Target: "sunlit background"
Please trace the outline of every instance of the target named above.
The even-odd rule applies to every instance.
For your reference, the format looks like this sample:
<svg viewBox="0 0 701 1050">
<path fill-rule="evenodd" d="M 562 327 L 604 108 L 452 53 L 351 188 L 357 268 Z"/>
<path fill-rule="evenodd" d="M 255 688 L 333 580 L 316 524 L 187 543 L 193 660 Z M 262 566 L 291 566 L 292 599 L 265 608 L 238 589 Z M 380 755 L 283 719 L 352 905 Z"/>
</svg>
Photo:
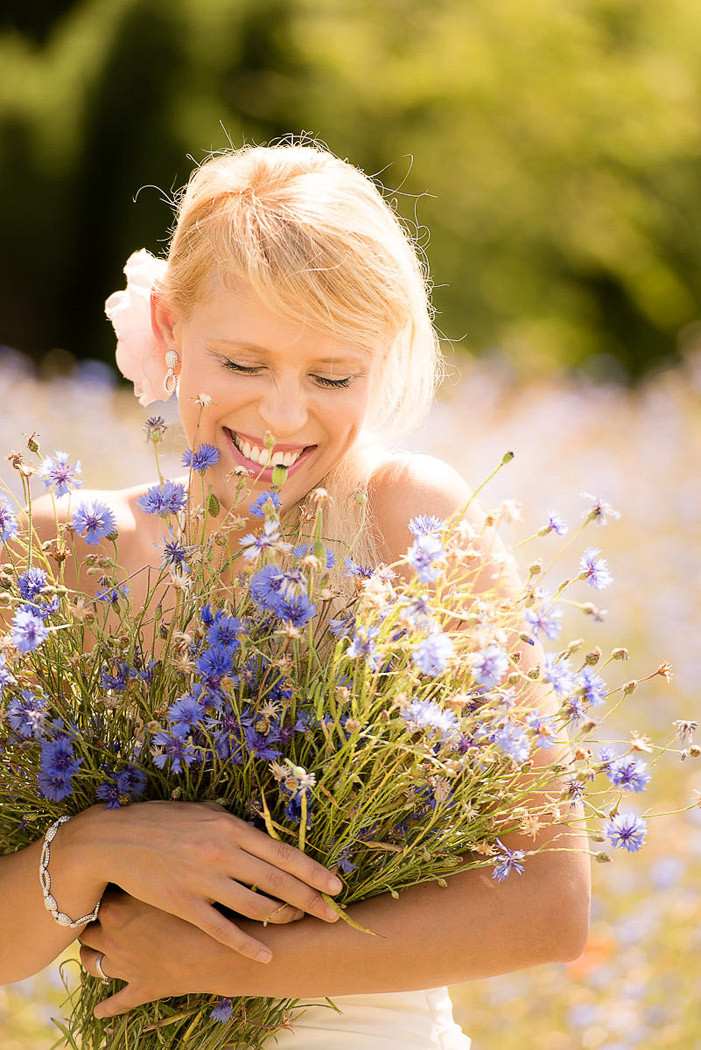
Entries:
<svg viewBox="0 0 701 1050">
<path fill-rule="evenodd" d="M 524 521 L 505 526 L 505 538 L 516 543 L 559 510 L 574 531 L 591 492 L 620 510 L 621 520 L 585 533 L 569 567 L 585 545 L 601 546 L 616 581 L 600 598 L 607 611 L 603 624 L 572 613 L 565 636 L 631 649 L 619 680 L 642 677 L 669 656 L 676 678 L 639 687 L 617 724 L 667 739 L 674 719 L 698 717 L 701 670 L 701 325 L 701 6 L 694 0 L 530 0 L 186 0 L 4 1 L 0 20 L 0 345 L 0 451 L 21 448 L 35 429 L 46 454 L 63 448 L 82 460 L 86 486 L 107 488 L 150 480 L 155 470 L 140 427 L 154 408 L 175 421 L 172 404 L 142 409 L 114 372 L 112 335 L 101 304 L 123 282 L 121 267 L 132 249 L 162 251 L 171 217 L 169 199 L 208 150 L 305 131 L 379 178 L 426 250 L 435 285 L 434 297 L 452 371 L 428 424 L 408 445 L 443 456 L 476 485 L 510 448 L 517 456 L 483 495 L 488 507 L 507 497 L 522 501 Z M 582 960 L 452 989 L 456 1014 L 478 1050 L 632 1050 L 701 1048 L 701 903 L 701 809 L 653 822 L 642 853 L 596 868 L 591 942 Z M 47 1050 L 58 1036 L 48 1018 L 60 1015 L 61 983 L 55 966 L 39 977 L 0 991 L 0 1044 L 4 1050 Z M 659 811 L 687 806 L 701 785 L 701 765 L 663 757 L 641 807 Z M 17 492 L 11 466 L 2 458 L 0 476 Z M 548 556 L 548 537 L 522 557 Z M 180 447 L 176 428 L 168 443 L 173 464 Z"/>
</svg>

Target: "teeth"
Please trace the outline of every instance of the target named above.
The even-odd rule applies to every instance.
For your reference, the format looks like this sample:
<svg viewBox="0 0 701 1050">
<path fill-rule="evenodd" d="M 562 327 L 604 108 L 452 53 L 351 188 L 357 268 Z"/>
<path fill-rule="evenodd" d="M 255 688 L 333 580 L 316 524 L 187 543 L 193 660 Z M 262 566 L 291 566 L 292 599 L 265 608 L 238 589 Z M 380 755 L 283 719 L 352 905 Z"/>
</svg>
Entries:
<svg viewBox="0 0 701 1050">
<path fill-rule="evenodd" d="M 289 467 L 298 459 L 304 450 L 302 449 L 296 452 L 285 453 L 279 452 L 274 453 L 271 458 L 270 451 L 265 448 L 260 448 L 251 445 L 239 435 L 229 431 L 235 444 L 244 457 L 261 466 L 276 466 L 281 465 Z"/>
</svg>

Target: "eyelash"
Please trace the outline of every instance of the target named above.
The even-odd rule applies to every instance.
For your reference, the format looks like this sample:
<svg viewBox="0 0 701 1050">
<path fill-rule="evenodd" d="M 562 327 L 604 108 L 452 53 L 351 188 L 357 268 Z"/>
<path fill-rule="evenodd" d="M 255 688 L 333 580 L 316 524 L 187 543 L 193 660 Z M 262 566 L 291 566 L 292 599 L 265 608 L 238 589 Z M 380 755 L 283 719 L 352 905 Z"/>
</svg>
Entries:
<svg viewBox="0 0 701 1050">
<path fill-rule="evenodd" d="M 318 383 L 329 388 L 347 388 L 351 383 L 354 377 L 352 376 L 337 380 L 333 380 L 320 376 L 312 376 Z M 224 366 L 240 374 L 244 374 L 253 375 L 258 373 L 259 369 L 245 367 L 229 360 L 223 362 Z"/>
</svg>

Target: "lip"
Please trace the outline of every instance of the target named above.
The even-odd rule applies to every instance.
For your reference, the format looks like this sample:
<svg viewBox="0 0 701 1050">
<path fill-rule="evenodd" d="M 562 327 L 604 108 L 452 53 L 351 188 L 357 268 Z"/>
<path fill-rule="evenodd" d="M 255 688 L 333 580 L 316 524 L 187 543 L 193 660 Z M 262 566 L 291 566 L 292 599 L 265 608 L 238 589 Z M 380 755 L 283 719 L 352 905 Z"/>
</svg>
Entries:
<svg viewBox="0 0 701 1050">
<path fill-rule="evenodd" d="M 226 444 L 237 465 L 243 466 L 255 473 L 255 479 L 268 483 L 272 481 L 273 466 L 266 467 L 245 458 L 235 444 L 228 428 L 224 427 L 223 432 Z M 288 477 L 297 471 L 300 466 L 313 454 L 317 447 L 315 444 L 307 447 L 298 459 L 288 469 Z M 275 451 L 298 451 L 301 446 L 293 446 L 275 445 Z M 239 436 L 244 438 L 247 436 L 240 432 L 235 432 Z"/>
<path fill-rule="evenodd" d="M 302 449 L 314 446 L 304 446 L 278 443 L 272 448 L 272 453 L 279 452 L 285 453 L 296 452 Z M 237 436 L 245 440 L 250 444 L 258 448 L 264 447 L 261 443 L 259 438 L 254 437 L 243 432 L 236 431 Z"/>
</svg>

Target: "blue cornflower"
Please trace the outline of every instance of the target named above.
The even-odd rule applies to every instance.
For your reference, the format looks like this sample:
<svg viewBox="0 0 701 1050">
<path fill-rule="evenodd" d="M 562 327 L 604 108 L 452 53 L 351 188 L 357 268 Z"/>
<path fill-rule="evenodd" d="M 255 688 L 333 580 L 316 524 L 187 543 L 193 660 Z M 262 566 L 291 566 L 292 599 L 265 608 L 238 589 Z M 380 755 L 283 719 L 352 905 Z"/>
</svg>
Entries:
<svg viewBox="0 0 701 1050">
<path fill-rule="evenodd" d="M 528 719 L 528 725 L 535 736 L 535 743 L 537 747 L 547 747 L 554 744 L 556 731 L 553 719 L 549 716 L 535 714 Z"/>
<path fill-rule="evenodd" d="M 16 683 L 16 680 L 7 667 L 7 660 L 4 653 L 0 652 L 0 699 L 2 696 L 4 685 L 11 685 Z"/>
<path fill-rule="evenodd" d="M 207 639 L 210 645 L 220 645 L 235 652 L 240 646 L 239 636 L 244 630 L 244 625 L 238 618 L 225 615 L 220 615 L 207 631 Z"/>
<path fill-rule="evenodd" d="M 537 605 L 527 608 L 524 614 L 524 618 L 530 629 L 529 633 L 534 638 L 539 636 L 551 641 L 556 639 L 562 632 L 562 611 L 556 607 L 548 607 L 550 602 L 550 595 L 542 590 L 539 595 L 541 602 Z"/>
<path fill-rule="evenodd" d="M 42 569 L 36 568 L 31 568 L 19 577 L 17 582 L 20 595 L 25 599 L 30 601 L 45 589 L 47 582 L 47 578 L 46 574 Z"/>
<path fill-rule="evenodd" d="M 111 676 L 105 668 L 101 673 L 100 680 L 101 686 L 106 689 L 113 689 L 119 691 L 124 690 L 130 678 L 136 677 L 138 672 L 123 661 L 117 661 L 116 666 L 116 673 Z"/>
<path fill-rule="evenodd" d="M 178 774 L 183 772 L 183 765 L 189 767 L 198 755 L 188 736 L 189 730 L 183 724 L 177 724 L 172 726 L 170 731 L 161 730 L 155 733 L 153 740 L 155 746 L 152 752 L 155 765 L 161 770 L 169 760 L 172 772 Z"/>
<path fill-rule="evenodd" d="M 155 416 L 147 419 L 142 429 L 145 431 L 147 444 L 150 440 L 153 444 L 158 444 L 168 429 L 165 419 L 160 416 Z"/>
<path fill-rule="evenodd" d="M 214 446 L 207 444 L 202 444 L 195 450 L 188 449 L 183 455 L 182 460 L 183 465 L 191 468 L 199 473 L 204 474 L 208 468 L 216 464 L 220 457 L 220 453 Z"/>
<path fill-rule="evenodd" d="M 335 618 L 330 620 L 328 628 L 333 635 L 338 638 L 343 638 L 355 631 L 356 621 L 355 616 L 349 613 L 346 617 Z"/>
<path fill-rule="evenodd" d="M 605 702 L 608 690 L 606 682 L 589 667 L 585 667 L 579 672 L 578 687 L 582 692 L 585 699 L 593 706 L 599 706 Z"/>
<path fill-rule="evenodd" d="M 273 511 L 273 516 L 275 516 L 274 512 L 279 511 L 281 507 L 281 500 L 279 495 L 273 490 L 266 490 L 253 502 L 249 504 L 249 509 L 252 515 L 262 519 L 268 517 Z"/>
<path fill-rule="evenodd" d="M 497 645 L 492 643 L 487 648 L 472 655 L 471 660 L 473 674 L 478 685 L 482 686 L 488 689 L 498 685 L 504 678 L 509 668 L 509 659 L 507 653 Z"/>
<path fill-rule="evenodd" d="M 554 511 L 549 511 L 548 524 L 545 530 L 546 533 L 553 532 L 559 536 L 563 536 L 567 534 L 568 530 L 567 524 L 563 521 L 558 512 Z"/>
<path fill-rule="evenodd" d="M 316 606 L 312 604 L 306 594 L 300 594 L 292 601 L 281 600 L 277 610 L 277 615 L 284 620 L 299 628 L 305 626 L 316 613 Z"/>
<path fill-rule="evenodd" d="M 43 619 L 27 609 L 21 609 L 16 612 L 12 622 L 10 635 L 12 643 L 25 654 L 37 649 L 45 641 L 49 634 L 49 630 L 45 625 Z"/>
<path fill-rule="evenodd" d="M 413 661 L 422 673 L 434 677 L 442 673 L 448 666 L 450 661 L 454 654 L 454 646 L 450 637 L 442 632 L 436 632 L 422 640 L 412 653 Z"/>
<path fill-rule="evenodd" d="M 407 554 L 408 562 L 414 569 L 420 581 L 426 583 L 435 581 L 441 573 L 440 563 L 444 561 L 446 556 L 442 546 L 441 537 L 431 531 L 427 534 L 421 534 L 417 536 Z"/>
<path fill-rule="evenodd" d="M 82 481 L 76 476 L 82 473 L 81 461 L 77 460 L 75 466 L 71 467 L 68 463 L 68 452 L 55 451 L 54 457 L 45 457 L 42 461 L 38 474 L 44 479 L 45 487 L 49 489 L 55 486 L 55 495 L 59 497 L 67 493 L 72 489 L 82 486 Z"/>
<path fill-rule="evenodd" d="M 183 484 L 167 479 L 163 481 L 163 486 L 156 484 L 148 488 L 146 493 L 138 497 L 135 501 L 136 506 L 147 514 L 165 516 L 177 513 L 186 506 L 187 498 Z"/>
<path fill-rule="evenodd" d="M 353 871 L 357 870 L 358 866 L 352 863 L 350 859 L 350 847 L 346 847 L 341 852 L 336 859 L 336 865 L 339 871 L 343 874 L 349 874 Z"/>
<path fill-rule="evenodd" d="M 161 549 L 163 553 L 163 559 L 161 563 L 161 568 L 172 566 L 176 568 L 184 568 L 188 573 L 190 570 L 188 561 L 193 551 L 197 549 L 197 545 L 186 545 L 181 543 L 172 537 L 171 539 L 162 544 Z"/>
<path fill-rule="evenodd" d="M 494 741 L 501 750 L 515 761 L 519 763 L 525 762 L 530 753 L 530 743 L 525 727 L 508 722 L 503 727 L 494 733 Z"/>
<path fill-rule="evenodd" d="M 97 500 L 80 504 L 75 511 L 70 525 L 79 535 L 83 536 L 87 545 L 98 545 L 101 539 L 111 536 L 116 533 L 116 519 L 110 508 L 104 503 Z"/>
<path fill-rule="evenodd" d="M 568 696 L 576 690 L 578 683 L 578 677 L 571 667 L 568 658 L 558 660 L 556 654 L 548 653 L 545 658 L 543 677 L 546 682 L 552 686 L 556 694 L 563 696 Z"/>
<path fill-rule="evenodd" d="M 379 627 L 374 625 L 357 627 L 354 635 L 347 650 L 347 655 L 352 658 L 364 656 L 369 666 L 372 670 L 376 670 L 379 665 L 376 644 L 374 640 L 375 636 L 379 633 Z"/>
<path fill-rule="evenodd" d="M 108 602 L 113 605 L 117 605 L 119 600 L 127 596 L 129 592 L 129 587 L 128 583 L 124 582 L 122 584 L 96 591 L 96 600 Z"/>
<path fill-rule="evenodd" d="M 620 518 L 620 513 L 612 508 L 612 506 L 599 498 L 586 493 L 580 493 L 582 497 L 590 501 L 590 507 L 584 511 L 582 516 L 588 521 L 593 519 L 600 526 L 607 524 L 609 518 L 616 520 Z"/>
<path fill-rule="evenodd" d="M 40 770 L 38 776 L 38 786 L 43 797 L 58 802 L 71 795 L 74 789 L 71 780 L 80 768 L 81 760 L 75 758 L 73 745 L 68 737 L 62 736 L 55 740 L 45 740 L 41 742 Z"/>
<path fill-rule="evenodd" d="M 596 589 L 600 590 L 608 586 L 613 582 L 613 578 L 608 569 L 605 559 L 598 557 L 600 550 L 592 547 L 585 550 L 580 560 L 580 565 L 582 572 L 579 578 L 583 579 Z"/>
<path fill-rule="evenodd" d="M 602 764 L 603 771 L 608 771 L 609 768 L 612 761 L 616 759 L 616 754 L 612 747 L 606 745 L 599 748 L 599 759 Z"/>
<path fill-rule="evenodd" d="M 311 544 L 307 543 L 300 543 L 293 548 L 291 554 L 296 558 L 300 559 L 308 554 L 313 553 L 313 548 Z M 325 567 L 329 569 L 334 567 L 336 563 L 336 555 L 330 548 L 324 547 L 324 553 Z"/>
<path fill-rule="evenodd" d="M 497 838 L 497 843 L 501 852 L 496 865 L 492 874 L 493 878 L 500 882 L 507 878 L 513 870 L 520 874 L 524 869 L 523 862 L 525 858 L 525 851 L 521 850 L 512 850 L 507 847 Z"/>
<path fill-rule="evenodd" d="M 133 801 L 144 793 L 146 785 L 146 774 L 133 765 L 129 765 L 118 771 L 113 769 L 109 774 L 109 783 L 99 785 L 96 792 L 96 798 L 106 802 L 105 808 L 116 809 Z"/>
<path fill-rule="evenodd" d="M 402 717 L 410 730 L 418 729 L 432 731 L 439 735 L 443 741 L 455 738 L 459 731 L 460 724 L 458 718 L 453 712 L 445 710 L 432 700 L 413 700 L 402 712 Z"/>
<path fill-rule="evenodd" d="M 243 549 L 243 557 L 250 561 L 256 560 L 264 550 L 275 548 L 280 542 L 279 522 L 275 519 L 267 518 L 264 523 L 263 532 L 256 534 L 250 533 L 241 538 L 239 542 Z"/>
<path fill-rule="evenodd" d="M 26 739 L 40 739 L 43 735 L 46 717 L 46 697 L 36 697 L 29 689 L 22 689 L 19 696 L 12 696 L 7 706 L 7 715 L 10 724 L 20 736 Z"/>
<path fill-rule="evenodd" d="M 226 997 L 222 997 L 212 1009 L 210 1013 L 210 1018 L 218 1022 L 223 1023 L 230 1021 L 233 1015 L 233 1002 L 231 998 Z"/>
<path fill-rule="evenodd" d="M 267 760 L 277 759 L 283 753 L 278 749 L 271 746 L 280 742 L 280 736 L 277 728 L 271 727 L 270 731 L 266 734 L 259 731 L 252 725 L 245 725 L 243 728 L 243 734 L 248 750 L 252 756 L 260 759 Z"/>
<path fill-rule="evenodd" d="M 606 774 L 614 785 L 636 792 L 644 791 L 651 779 L 646 763 L 640 760 L 625 755 L 607 763 Z"/>
<path fill-rule="evenodd" d="M 0 497 L 0 542 L 4 543 L 18 532 L 18 524 L 17 519 L 5 497 Z"/>
<path fill-rule="evenodd" d="M 231 648 L 223 645 L 212 645 L 197 659 L 196 664 L 199 673 L 206 685 L 216 687 L 224 676 L 231 676 L 233 671 L 232 652 Z"/>
<path fill-rule="evenodd" d="M 272 612 L 279 618 L 291 622 L 296 626 L 304 626 L 315 614 L 316 608 L 305 594 L 300 594 L 292 601 L 286 600 L 282 592 L 286 582 L 286 574 L 281 571 L 277 565 L 270 563 L 264 567 L 251 578 L 249 586 L 249 592 L 254 601 L 263 608 Z"/>
<path fill-rule="evenodd" d="M 181 726 L 189 730 L 195 728 L 205 716 L 205 703 L 201 696 L 202 690 L 201 684 L 196 684 L 192 692 L 180 697 L 169 705 L 167 713 L 168 721 L 174 726 Z"/>
<path fill-rule="evenodd" d="M 637 852 L 643 844 L 646 833 L 646 822 L 643 818 L 632 813 L 621 813 L 604 823 L 604 831 L 608 836 L 614 848 L 623 848 L 629 852 Z"/>
<path fill-rule="evenodd" d="M 362 566 L 355 562 L 349 555 L 344 560 L 345 570 L 343 575 L 346 576 L 369 579 L 373 574 L 373 570 L 368 567 Z"/>
<path fill-rule="evenodd" d="M 443 518 L 441 519 L 434 515 L 417 515 L 410 520 L 408 524 L 409 531 L 416 537 L 426 535 L 440 530 L 445 523 Z"/>
</svg>

